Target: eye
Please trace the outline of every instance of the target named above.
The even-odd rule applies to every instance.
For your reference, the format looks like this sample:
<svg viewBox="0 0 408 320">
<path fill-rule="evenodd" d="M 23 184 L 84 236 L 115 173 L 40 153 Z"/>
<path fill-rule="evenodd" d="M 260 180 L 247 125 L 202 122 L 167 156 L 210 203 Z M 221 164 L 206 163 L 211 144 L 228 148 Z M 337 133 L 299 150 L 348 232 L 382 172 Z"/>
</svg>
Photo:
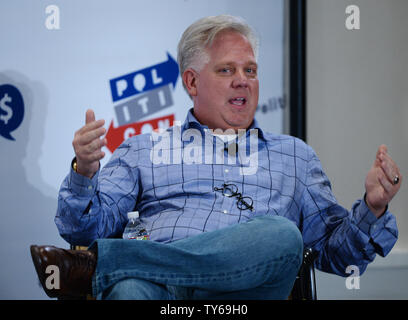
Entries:
<svg viewBox="0 0 408 320">
<path fill-rule="evenodd" d="M 217 72 L 227 74 L 232 72 L 232 69 L 229 67 L 223 67 L 217 70 L 219 71 Z"/>
<path fill-rule="evenodd" d="M 256 68 L 254 68 L 250 67 L 246 69 L 246 72 L 250 74 L 255 75 L 257 74 L 257 72 Z"/>
</svg>

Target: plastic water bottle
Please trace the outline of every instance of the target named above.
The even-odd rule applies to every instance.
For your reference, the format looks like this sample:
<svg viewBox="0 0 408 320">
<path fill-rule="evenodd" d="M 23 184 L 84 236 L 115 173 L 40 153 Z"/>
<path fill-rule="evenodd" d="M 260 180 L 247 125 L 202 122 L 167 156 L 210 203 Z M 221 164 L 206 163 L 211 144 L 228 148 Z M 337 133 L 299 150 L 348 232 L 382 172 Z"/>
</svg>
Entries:
<svg viewBox="0 0 408 320">
<path fill-rule="evenodd" d="M 123 235 L 123 239 L 148 240 L 149 240 L 149 235 L 147 231 L 141 222 L 139 218 L 139 214 L 138 210 L 133 212 L 129 212 L 128 215 L 128 219 L 129 219 L 128 223 L 125 228 Z"/>
</svg>

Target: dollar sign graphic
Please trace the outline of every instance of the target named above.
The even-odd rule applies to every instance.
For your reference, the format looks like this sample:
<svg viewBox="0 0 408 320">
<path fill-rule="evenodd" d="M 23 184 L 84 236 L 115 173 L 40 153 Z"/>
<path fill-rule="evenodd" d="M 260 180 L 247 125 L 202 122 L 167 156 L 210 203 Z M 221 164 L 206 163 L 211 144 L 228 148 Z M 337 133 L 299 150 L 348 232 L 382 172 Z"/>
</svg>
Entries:
<svg viewBox="0 0 408 320">
<path fill-rule="evenodd" d="M 0 120 L 3 120 L 6 125 L 10 119 L 13 115 L 13 111 L 12 110 L 6 103 L 7 101 L 8 103 L 12 102 L 12 98 L 8 96 L 7 92 L 2 99 L 0 101 L 0 108 L 7 113 L 4 115 L 5 114 L 0 115 Z"/>
</svg>

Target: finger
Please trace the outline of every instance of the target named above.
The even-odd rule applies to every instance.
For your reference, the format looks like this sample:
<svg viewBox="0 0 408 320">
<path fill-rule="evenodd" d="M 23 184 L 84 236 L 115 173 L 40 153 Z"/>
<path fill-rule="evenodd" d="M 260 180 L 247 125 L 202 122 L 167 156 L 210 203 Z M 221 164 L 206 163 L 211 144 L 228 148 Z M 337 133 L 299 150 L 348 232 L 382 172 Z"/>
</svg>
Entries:
<svg viewBox="0 0 408 320">
<path fill-rule="evenodd" d="M 95 121 L 95 115 L 93 110 L 92 109 L 88 109 L 86 112 L 86 119 L 85 123 L 88 124 Z"/>
<path fill-rule="evenodd" d="M 92 130 L 94 130 L 104 126 L 105 122 L 105 120 L 101 119 L 87 124 L 85 125 L 75 132 L 75 136 L 80 136 Z"/>
<path fill-rule="evenodd" d="M 101 120 L 94 121 L 87 124 L 81 128 L 77 131 L 79 134 L 83 134 L 91 130 L 93 130 L 101 127 L 104 126 L 105 122 L 105 120 L 103 119 L 99 119 Z"/>
<path fill-rule="evenodd" d="M 388 202 L 391 201 L 391 200 L 398 191 L 400 187 L 400 184 L 394 184 L 394 183 L 389 181 L 389 180 L 386 176 L 385 172 L 382 170 L 381 169 L 377 175 L 379 181 L 384 190 L 385 193 L 388 197 Z"/>
<path fill-rule="evenodd" d="M 376 157 L 374 162 L 374 166 L 376 167 L 380 167 L 381 163 L 381 155 L 387 152 L 387 148 L 386 145 L 382 144 L 382 146 L 381 144 L 377 150 Z"/>
<path fill-rule="evenodd" d="M 379 157 L 381 161 L 385 161 L 390 162 L 394 167 L 398 167 L 397 166 L 395 162 L 392 158 L 388 153 L 384 153 L 379 156 Z"/>
<path fill-rule="evenodd" d="M 90 163 L 99 160 L 105 156 L 105 152 L 104 152 L 100 149 L 98 149 L 92 152 L 85 152 L 85 150 L 80 151 L 82 152 L 76 157 L 83 163 Z"/>
<path fill-rule="evenodd" d="M 386 154 L 388 149 L 387 148 L 385 145 L 380 145 L 378 149 L 376 154 L 376 158 L 379 158 L 382 154 Z"/>
<path fill-rule="evenodd" d="M 394 171 L 391 167 L 390 163 L 387 161 L 383 161 L 385 160 L 381 161 L 381 168 L 387 178 L 390 182 L 392 182 L 396 174 L 395 175 Z"/>
<path fill-rule="evenodd" d="M 392 193 L 394 185 L 390 182 L 385 173 L 383 170 L 378 170 L 377 175 L 377 177 L 385 192 L 388 195 Z"/>
<path fill-rule="evenodd" d="M 383 145 L 380 145 L 378 149 L 378 153 L 387 153 L 388 151 L 388 149 L 386 145 L 385 144 L 381 144 Z"/>
<path fill-rule="evenodd" d="M 88 153 L 92 153 L 96 151 L 100 151 L 101 149 L 105 144 L 106 139 L 96 139 L 91 142 L 91 143 L 84 146 L 85 150 L 84 151 Z"/>
<path fill-rule="evenodd" d="M 83 133 L 78 139 L 78 143 L 82 146 L 92 143 L 93 141 L 98 139 L 106 133 L 106 129 L 103 127 L 99 127 L 99 128 Z"/>
<path fill-rule="evenodd" d="M 374 162 L 374 167 L 381 168 L 381 161 L 379 157 L 376 157 L 375 161 Z"/>
<path fill-rule="evenodd" d="M 383 169 L 386 174 L 386 175 L 392 183 L 396 175 L 400 176 L 399 168 L 398 167 L 391 157 L 387 154 L 383 154 L 381 155 L 380 156 L 381 168 Z"/>
</svg>

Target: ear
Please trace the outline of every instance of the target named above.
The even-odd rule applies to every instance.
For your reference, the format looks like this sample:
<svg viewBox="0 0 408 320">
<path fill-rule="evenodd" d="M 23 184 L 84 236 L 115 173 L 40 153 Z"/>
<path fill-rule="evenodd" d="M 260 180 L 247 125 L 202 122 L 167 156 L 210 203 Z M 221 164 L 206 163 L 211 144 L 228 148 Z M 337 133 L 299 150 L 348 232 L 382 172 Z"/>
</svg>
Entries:
<svg viewBox="0 0 408 320">
<path fill-rule="evenodd" d="M 182 76 L 182 79 L 185 85 L 190 96 L 196 96 L 197 94 L 197 81 L 198 81 L 197 77 L 197 73 L 191 68 L 189 68 L 185 70 Z"/>
</svg>

